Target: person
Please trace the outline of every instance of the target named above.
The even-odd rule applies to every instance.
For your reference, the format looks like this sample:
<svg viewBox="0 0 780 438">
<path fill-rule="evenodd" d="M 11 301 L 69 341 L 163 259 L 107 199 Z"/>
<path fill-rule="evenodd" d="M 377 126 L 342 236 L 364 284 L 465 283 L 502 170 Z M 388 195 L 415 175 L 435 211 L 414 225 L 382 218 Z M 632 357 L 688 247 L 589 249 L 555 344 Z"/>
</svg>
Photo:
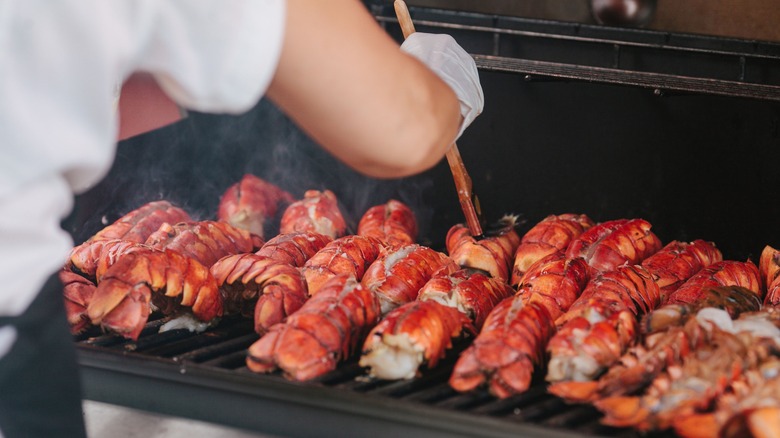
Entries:
<svg viewBox="0 0 780 438">
<path fill-rule="evenodd" d="M 74 242 L 59 224 L 72 208 L 74 196 L 96 184 L 108 172 L 115 153 L 117 118 L 114 110 L 117 84 L 137 70 L 152 73 L 164 91 L 181 106 L 203 112 L 238 113 L 248 110 L 265 95 L 326 150 L 358 171 L 376 178 L 397 178 L 430 169 L 481 110 L 484 101 L 474 60 L 447 35 L 415 34 L 398 47 L 358 0 L 307 1 L 303 0 L 65 0 L 0 0 L 0 260 L 0 436 L 85 436 L 79 380 L 74 348 L 64 315 L 61 286 L 55 274 L 63 265 Z"/>
</svg>

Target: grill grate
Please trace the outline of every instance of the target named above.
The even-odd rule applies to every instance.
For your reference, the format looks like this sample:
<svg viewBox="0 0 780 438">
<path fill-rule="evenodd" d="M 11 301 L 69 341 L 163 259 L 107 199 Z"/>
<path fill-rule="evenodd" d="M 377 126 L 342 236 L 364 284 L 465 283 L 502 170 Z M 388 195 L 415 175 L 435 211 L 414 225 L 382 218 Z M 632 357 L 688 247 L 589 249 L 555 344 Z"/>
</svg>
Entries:
<svg viewBox="0 0 780 438">
<path fill-rule="evenodd" d="M 299 405 L 309 404 L 319 408 L 331 409 L 334 395 L 345 397 L 352 419 L 367 420 L 369 425 L 381 415 L 380 411 L 393 407 L 404 406 L 412 410 L 399 420 L 416 424 L 418 433 L 430 427 L 451 434 L 446 428 L 431 420 L 431 412 L 459 416 L 461 421 L 479 426 L 477 420 L 488 419 L 497 423 L 479 432 L 483 436 L 503 436 L 506 431 L 527 436 L 572 436 L 577 435 L 633 437 L 639 435 L 635 431 L 605 427 L 598 422 L 599 414 L 592 406 L 568 405 L 558 398 L 547 393 L 539 375 L 527 393 L 500 400 L 483 390 L 462 394 L 451 389 L 447 382 L 459 352 L 466 348 L 467 342 L 459 342 L 436 368 L 423 371 L 421 376 L 412 380 L 386 381 L 368 377 L 353 357 L 332 372 L 305 383 L 288 381 L 279 372 L 266 375 L 252 373 L 245 366 L 246 349 L 257 339 L 250 320 L 237 317 L 227 317 L 205 332 L 197 334 L 182 329 L 158 333 L 159 327 L 169 319 L 153 315 L 137 341 L 133 342 L 116 335 L 101 333 L 96 327 L 75 338 L 84 371 L 87 397 L 101 400 L 100 378 L 93 382 L 90 376 L 98 371 L 111 373 L 112 384 L 125 393 L 136 393 L 137 400 L 128 400 L 125 404 L 144 409 L 149 409 L 149 395 L 140 391 L 126 374 L 138 374 L 174 382 L 176 375 L 200 374 L 185 386 L 198 396 L 193 400 L 196 407 L 209 404 L 210 392 L 216 391 L 229 398 L 240 394 L 230 387 L 233 378 L 240 376 L 244 388 L 261 391 L 272 387 L 283 391 L 300 391 L 307 400 Z M 211 421 L 266 431 L 263 427 L 232 422 L 217 412 L 230 407 L 224 406 L 216 410 Z M 286 435 L 306 435 L 303 429 L 295 428 L 282 431 Z M 139 363 L 127 365 L 128 359 L 138 359 Z M 427 407 L 433 411 L 420 411 L 418 407 Z M 360 406 L 365 412 L 353 412 Z M 154 409 L 165 411 L 165 405 Z M 116 402 L 116 397 L 112 396 L 109 401 Z M 541 429 L 528 429 L 530 425 Z M 320 415 L 329 416 L 325 410 Z"/>
</svg>

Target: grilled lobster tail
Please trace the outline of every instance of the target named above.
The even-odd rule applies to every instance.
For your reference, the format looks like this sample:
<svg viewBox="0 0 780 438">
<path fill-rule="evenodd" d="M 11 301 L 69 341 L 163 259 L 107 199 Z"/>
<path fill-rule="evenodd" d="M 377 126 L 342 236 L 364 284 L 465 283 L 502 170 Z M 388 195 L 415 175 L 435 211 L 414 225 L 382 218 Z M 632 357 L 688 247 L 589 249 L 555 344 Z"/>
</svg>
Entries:
<svg viewBox="0 0 780 438">
<path fill-rule="evenodd" d="M 562 252 L 556 252 L 541 259 L 531 266 L 521 279 L 517 287 L 517 297 L 527 302 L 536 302 L 545 307 L 554 321 L 564 314 L 579 297 L 590 278 L 588 267 L 584 260 L 580 258 L 572 259 L 567 259 Z"/>
<path fill-rule="evenodd" d="M 281 322 L 288 316 L 300 309 L 308 298 L 308 291 L 304 277 L 297 268 L 270 258 L 253 254 L 238 254 L 224 257 L 211 267 L 210 271 L 216 280 L 224 303 L 225 314 L 239 312 L 246 316 L 254 316 L 255 330 L 258 334 L 263 334 L 274 324 Z"/>
<path fill-rule="evenodd" d="M 471 236 L 469 229 L 463 224 L 458 224 L 450 228 L 446 237 L 446 247 L 451 259 L 462 267 L 478 269 L 488 272 L 491 276 L 508 282 L 514 253 L 521 240 L 515 229 L 517 217 L 513 216 L 505 216 L 498 223 L 497 232 L 478 240 Z"/>
<path fill-rule="evenodd" d="M 304 193 L 304 198 L 294 202 L 287 207 L 281 219 L 280 226 L 280 235 L 300 231 L 313 231 L 334 238 L 343 237 L 346 231 L 346 223 L 338 205 L 338 201 L 334 193 L 329 190 L 320 191 L 314 190 L 309 190 Z"/>
<path fill-rule="evenodd" d="M 643 261 L 642 265 L 656 277 L 656 282 L 659 286 L 661 291 L 661 300 L 664 304 L 668 296 L 672 293 L 691 277 L 703 268 L 715 263 L 722 261 L 722 254 L 712 243 L 701 240 L 696 240 L 689 243 L 672 241 L 659 251 Z"/>
<path fill-rule="evenodd" d="M 416 218 L 411 209 L 403 203 L 399 201 L 390 199 L 386 204 L 374 206 L 368 209 L 361 218 L 358 224 L 357 235 L 372 237 L 378 239 L 386 244 L 390 247 L 396 248 L 405 245 L 415 243 L 417 236 L 418 230 Z"/>
<path fill-rule="evenodd" d="M 353 354 L 364 338 L 369 329 L 375 325 L 378 320 L 380 312 L 379 303 L 375 295 L 360 285 L 353 277 L 343 275 L 332 278 L 325 283 L 318 294 L 313 297 L 297 312 L 291 316 L 283 323 L 275 325 L 261 338 L 249 347 L 246 363 L 249 369 L 256 372 L 270 372 L 278 368 L 282 369 L 287 377 L 296 380 L 309 380 L 335 369 L 339 362 Z"/>
<path fill-rule="evenodd" d="M 481 332 L 472 345 L 462 353 L 453 370 L 449 383 L 452 388 L 463 393 L 486 384 L 493 395 L 500 398 L 504 398 L 524 392 L 530 386 L 533 370 L 542 363 L 545 357 L 544 347 L 554 332 L 555 326 L 550 314 L 541 304 L 535 303 L 526 304 L 523 300 L 516 297 L 504 300 L 490 313 Z"/>
<path fill-rule="evenodd" d="M 87 308 L 88 315 L 92 323 L 111 330 L 131 339 L 137 339 L 152 310 L 151 305 L 167 314 L 177 312 L 183 307 L 189 307 L 195 317 L 202 321 L 209 321 L 222 315 L 222 300 L 215 280 L 206 266 L 195 260 L 168 249 L 164 250 L 145 249 L 133 252 L 122 257 L 110 268 L 104 274 Z"/>
<path fill-rule="evenodd" d="M 545 360 L 545 349 L 550 338 L 555 332 L 555 319 L 569 308 L 583 290 L 588 279 L 588 265 L 581 259 L 565 259 L 561 251 L 549 255 L 534 263 L 522 278 L 518 292 L 514 297 L 505 300 L 490 313 L 484 327 L 471 346 L 464 351 L 455 366 L 449 382 L 451 387 L 460 392 L 471 390 L 482 385 L 487 385 L 490 392 L 501 399 L 528 390 L 534 370 Z"/>
<path fill-rule="evenodd" d="M 419 291 L 417 302 L 430 302 L 453 309 L 464 316 L 456 317 L 453 311 L 438 308 L 434 306 L 408 303 L 390 312 L 384 320 L 391 321 L 401 317 L 405 322 L 383 322 L 386 329 L 389 323 L 393 331 L 374 337 L 368 353 L 361 358 L 361 364 L 370 367 L 370 374 L 387 379 L 410 378 L 416 374 L 422 364 L 427 360 L 429 368 L 435 367 L 437 359 L 445 355 L 445 349 L 452 345 L 453 338 L 461 335 L 464 329 L 470 333 L 474 332 L 474 326 L 481 326 L 488 314 L 496 304 L 513 293 L 513 289 L 509 285 L 478 270 L 467 268 L 451 273 L 445 270 L 434 275 Z M 423 329 L 411 331 L 412 323 L 424 321 Z"/>
<path fill-rule="evenodd" d="M 619 358 L 636 340 L 638 329 L 638 317 L 656 308 L 660 301 L 660 290 L 648 271 L 637 265 L 627 265 L 601 274 L 589 282 L 582 294 L 566 313 L 555 322 L 560 328 L 550 341 L 547 348 L 550 355 L 548 366 L 547 380 L 553 384 L 548 388 L 552 393 L 570 400 L 579 400 L 583 395 L 581 391 L 592 392 L 594 379 Z"/>
<path fill-rule="evenodd" d="M 441 270 L 450 273 L 460 268 L 447 256 L 430 248 L 416 244 L 412 244 L 383 253 L 368 267 L 361 281 L 363 285 L 377 295 L 381 303 L 383 315 L 403 304 L 415 300 L 424 284 L 435 274 Z"/>
<path fill-rule="evenodd" d="M 281 234 L 267 241 L 255 254 L 260 256 L 264 256 L 295 267 L 302 267 L 305 263 L 309 259 L 332 240 L 330 237 L 314 232 L 292 232 L 294 233 Z"/>
<path fill-rule="evenodd" d="M 169 201 L 156 201 L 145 204 L 137 209 L 132 211 L 101 230 L 82 244 L 73 248 L 70 255 L 68 264 L 66 268 L 82 273 L 94 279 L 98 259 L 108 242 L 119 240 L 136 243 L 142 243 L 164 223 L 173 223 L 190 220 L 189 215 L 183 210 L 174 206 Z"/>
<path fill-rule="evenodd" d="M 188 257 L 194 258 L 206 266 L 211 266 L 222 257 L 232 254 L 249 253 L 261 247 L 263 243 L 260 237 L 226 223 L 214 221 L 202 221 L 198 222 L 181 222 L 173 225 L 166 223 L 146 239 L 145 244 L 155 249 L 170 249 Z"/>
<path fill-rule="evenodd" d="M 429 368 L 435 367 L 439 360 L 445 356 L 446 350 L 452 346 L 452 339 L 459 337 L 464 330 L 473 333 L 474 329 L 466 316 L 456 309 L 433 301 L 414 301 L 402 305 L 388 313 L 370 332 L 363 346 L 359 365 L 369 368 L 369 375 L 383 379 L 411 379 L 417 375 L 420 364 L 427 362 Z"/>
<path fill-rule="evenodd" d="M 566 251 L 566 257 L 571 258 L 582 257 L 597 272 L 605 272 L 613 270 L 620 265 L 641 263 L 644 259 L 661 249 L 662 244 L 660 240 L 651 230 L 651 224 L 643 219 L 619 219 L 598 224 L 585 231 L 569 245 Z"/>
<path fill-rule="evenodd" d="M 63 291 L 65 302 L 66 313 L 71 333 L 78 334 L 82 332 L 92 324 L 87 314 L 87 307 L 93 296 L 96 288 L 95 284 L 88 279 L 66 269 L 59 271 L 58 276 L 63 285 Z"/>
<path fill-rule="evenodd" d="M 369 265 L 375 261 L 383 248 L 383 243 L 375 238 L 356 235 L 350 235 L 333 240 L 314 255 L 304 264 L 302 271 L 308 285 L 310 295 L 314 295 L 327 280 L 337 275 L 344 274 L 353 276 L 360 281 Z"/>
<path fill-rule="evenodd" d="M 549 255 L 559 251 L 565 251 L 571 242 L 594 225 L 593 221 L 585 215 L 572 214 L 549 215 L 524 234 L 514 254 L 514 262 L 510 284 L 515 286 L 519 283 L 521 278 L 535 262 Z"/>
<path fill-rule="evenodd" d="M 758 269 L 751 261 L 743 262 L 725 260 L 711 265 L 702 269 L 683 284 L 667 299 L 667 304 L 676 304 L 691 305 L 703 300 L 708 287 L 727 286 L 740 286 L 755 292 L 759 297 L 763 299 L 762 283 Z"/>
<path fill-rule="evenodd" d="M 218 220 L 229 224 L 237 228 L 245 230 L 262 238 L 265 236 L 265 229 L 268 225 L 269 220 L 273 220 L 280 208 L 295 201 L 292 195 L 276 186 L 260 178 L 250 174 L 245 174 L 240 181 L 230 186 L 222 195 L 218 206 L 217 215 Z"/>
</svg>

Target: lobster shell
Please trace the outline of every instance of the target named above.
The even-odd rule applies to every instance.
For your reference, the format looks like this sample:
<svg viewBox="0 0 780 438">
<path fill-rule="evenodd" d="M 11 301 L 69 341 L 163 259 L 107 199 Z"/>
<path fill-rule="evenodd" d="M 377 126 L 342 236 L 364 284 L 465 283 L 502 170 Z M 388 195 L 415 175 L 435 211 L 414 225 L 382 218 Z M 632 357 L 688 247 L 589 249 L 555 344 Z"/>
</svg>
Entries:
<svg viewBox="0 0 780 438">
<path fill-rule="evenodd" d="M 87 313 L 92 323 L 111 330 L 131 339 L 137 339 L 151 312 L 151 302 L 166 315 L 188 307 L 197 319 L 207 322 L 222 315 L 223 307 L 216 281 L 206 266 L 196 260 L 168 249 L 163 250 L 143 249 L 126 254 L 105 272 L 87 308 Z"/>
<path fill-rule="evenodd" d="M 594 223 L 590 218 L 583 214 L 569 214 L 549 215 L 542 220 L 524 234 L 514 254 L 514 260 L 510 284 L 516 286 L 522 277 L 534 263 L 543 258 L 559 251 L 565 251 L 572 241 L 578 237 L 586 230 L 592 227 Z"/>
<path fill-rule="evenodd" d="M 286 377 L 296 380 L 309 380 L 335 369 L 338 363 L 353 354 L 364 338 L 369 329 L 375 325 L 378 320 L 380 312 L 379 303 L 375 295 L 363 287 L 351 276 L 341 275 L 332 278 L 323 285 L 319 293 L 310 299 L 299 311 L 292 315 L 283 323 L 275 325 L 261 338 L 249 347 L 246 363 L 248 368 L 255 372 L 270 372 L 278 368 L 283 370 Z"/>
<path fill-rule="evenodd" d="M 514 290 L 506 283 L 488 276 L 480 271 L 466 268 L 452 273 L 445 271 L 436 274 L 420 289 L 417 300 L 422 301 L 434 301 L 457 309 L 469 317 L 476 329 L 480 329 L 491 310 L 500 302 L 513 294 Z"/>
<path fill-rule="evenodd" d="M 472 236 L 467 226 L 463 224 L 457 224 L 448 231 L 446 238 L 446 247 L 451 259 L 460 266 L 470 268 L 483 270 L 493 277 L 508 282 L 512 263 L 512 258 L 515 251 L 520 242 L 520 238 L 515 229 L 517 217 L 513 216 L 505 216 L 499 221 L 497 232 L 478 240 Z"/>
<path fill-rule="evenodd" d="M 281 322 L 289 315 L 299 310 L 308 298 L 308 291 L 304 277 L 297 268 L 270 258 L 253 254 L 240 254 L 223 257 L 209 269 L 217 282 L 223 300 L 226 313 L 239 312 L 246 316 L 254 315 L 255 331 L 259 334 L 263 334 L 274 324 Z"/>
<path fill-rule="evenodd" d="M 333 240 L 329 237 L 315 232 L 309 231 L 307 232 L 296 232 L 285 234 L 281 234 L 267 241 L 255 254 L 266 257 L 297 267 L 302 267 L 305 263 L 309 259 L 326 245 Z"/>
<path fill-rule="evenodd" d="M 83 243 L 73 248 L 70 254 L 67 269 L 80 272 L 89 277 L 94 279 L 98 261 L 105 245 L 112 245 L 119 240 L 136 243 L 142 243 L 164 223 L 174 223 L 191 220 L 187 212 L 173 205 L 167 201 L 154 201 L 146 204 L 126 214 L 111 224 L 102 229 Z"/>
<path fill-rule="evenodd" d="M 417 376 L 420 364 L 427 361 L 428 368 L 433 368 L 452 346 L 452 340 L 460 336 L 463 331 L 475 333 L 470 321 L 463 313 L 452 307 L 443 305 L 434 301 L 413 301 L 404 304 L 388 313 L 369 333 L 364 343 L 359 364 L 369 368 L 369 375 L 384 379 L 410 379 Z"/>
<path fill-rule="evenodd" d="M 399 201 L 392 199 L 386 203 L 369 208 L 364 214 L 358 224 L 357 235 L 361 235 L 378 239 L 387 245 L 394 248 L 409 244 L 415 243 L 417 237 L 418 229 L 416 218 L 411 209 L 405 204 Z"/>
<path fill-rule="evenodd" d="M 334 193 L 329 190 L 320 191 L 314 190 L 309 190 L 304 193 L 304 198 L 294 202 L 286 208 L 280 222 L 280 235 L 300 231 L 313 231 L 334 238 L 344 236 L 346 231 L 346 223 L 338 205 L 338 201 Z"/>
<path fill-rule="evenodd" d="M 316 253 L 306 262 L 301 270 L 306 280 L 310 294 L 314 295 L 327 280 L 337 275 L 344 274 L 353 276 L 360 281 L 369 265 L 375 261 L 384 247 L 383 243 L 376 238 L 356 235 L 350 235 L 333 240 Z"/>
<path fill-rule="evenodd" d="M 382 306 L 382 313 L 384 314 L 401 305 L 416 299 L 420 290 L 431 277 L 441 270 L 450 273 L 460 269 L 449 257 L 428 247 L 415 244 L 411 244 L 383 253 L 368 267 L 361 281 L 363 285 L 377 295 Z"/>
<path fill-rule="evenodd" d="M 566 257 L 571 258 L 582 257 L 596 272 L 607 272 L 625 264 L 638 264 L 662 248 L 661 240 L 651 231 L 651 224 L 643 219 L 618 219 L 597 224 L 582 233 L 579 238 L 575 239 L 566 250 Z"/>
<path fill-rule="evenodd" d="M 696 240 L 689 243 L 672 241 L 659 251 L 646 259 L 641 263 L 655 278 L 656 283 L 660 286 L 662 303 L 666 302 L 668 296 L 676 290 L 687 280 L 702 269 L 714 263 L 722 261 L 722 254 L 713 243 L 700 240 Z"/>
<path fill-rule="evenodd" d="M 218 220 L 229 224 L 237 228 L 245 230 L 262 238 L 264 237 L 264 230 L 269 220 L 275 217 L 280 207 L 294 202 L 293 196 L 280 188 L 256 176 L 249 174 L 245 174 L 240 181 L 230 186 L 222 195 L 218 206 L 217 215 Z"/>
</svg>

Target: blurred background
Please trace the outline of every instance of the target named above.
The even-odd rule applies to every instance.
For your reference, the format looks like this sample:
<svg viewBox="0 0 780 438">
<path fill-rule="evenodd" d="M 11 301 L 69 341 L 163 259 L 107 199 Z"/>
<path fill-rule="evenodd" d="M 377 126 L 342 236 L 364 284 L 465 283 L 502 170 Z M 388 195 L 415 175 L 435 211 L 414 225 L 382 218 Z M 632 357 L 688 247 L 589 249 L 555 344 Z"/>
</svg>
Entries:
<svg viewBox="0 0 780 438">
<path fill-rule="evenodd" d="M 776 0 L 658 0 L 654 1 L 642 0 L 442 0 L 408 0 L 408 4 L 413 5 L 533 18 L 589 23 L 597 23 L 591 12 L 593 4 L 599 7 L 611 6 L 615 8 L 655 5 L 654 13 L 644 27 L 650 29 L 666 31 L 772 41 L 780 41 L 780 9 Z"/>
</svg>

